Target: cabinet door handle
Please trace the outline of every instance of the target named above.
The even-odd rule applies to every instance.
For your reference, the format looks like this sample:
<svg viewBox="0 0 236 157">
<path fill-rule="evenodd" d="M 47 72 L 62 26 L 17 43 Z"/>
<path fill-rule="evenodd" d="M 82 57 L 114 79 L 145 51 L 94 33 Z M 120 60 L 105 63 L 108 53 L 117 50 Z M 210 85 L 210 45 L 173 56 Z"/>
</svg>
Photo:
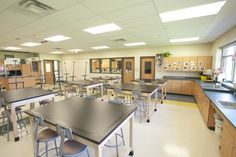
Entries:
<svg viewBox="0 0 236 157">
<path fill-rule="evenodd" d="M 230 157 L 233 157 L 233 151 L 235 147 L 236 149 L 236 145 L 232 145 L 231 148 L 231 153 Z"/>
</svg>

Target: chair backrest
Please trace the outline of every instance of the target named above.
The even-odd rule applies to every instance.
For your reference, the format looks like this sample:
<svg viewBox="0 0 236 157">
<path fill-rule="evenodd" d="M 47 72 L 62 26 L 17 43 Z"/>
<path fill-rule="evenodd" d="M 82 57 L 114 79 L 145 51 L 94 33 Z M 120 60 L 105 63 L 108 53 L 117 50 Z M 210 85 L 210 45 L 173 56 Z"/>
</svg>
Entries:
<svg viewBox="0 0 236 157">
<path fill-rule="evenodd" d="M 91 95 L 89 96 L 84 97 L 88 100 L 95 100 L 96 98 L 97 97 Z"/>
<path fill-rule="evenodd" d="M 39 139 L 38 138 L 38 134 L 39 126 L 43 126 L 44 124 L 44 119 L 43 118 L 39 116 L 35 116 L 35 125 L 34 136 L 36 139 L 35 140 Z"/>
<path fill-rule="evenodd" d="M 66 138 L 70 140 L 74 138 L 73 137 L 72 130 L 69 128 L 62 126 L 58 124 L 56 126 L 57 131 L 61 138 L 60 145 L 59 153 L 60 157 L 63 156 L 64 149 L 64 145 L 65 139 Z"/>
<path fill-rule="evenodd" d="M 123 102 L 116 100 L 109 100 L 108 103 L 119 105 L 123 105 Z"/>
<path fill-rule="evenodd" d="M 140 98 L 141 94 L 141 92 L 137 90 L 133 90 L 132 93 L 134 99 Z"/>
<path fill-rule="evenodd" d="M 0 107 L 1 109 L 4 105 L 5 107 L 5 103 L 3 98 L 0 98 Z"/>
<path fill-rule="evenodd" d="M 121 94 L 122 93 L 122 89 L 120 88 L 115 87 L 114 90 L 115 94 Z"/>
</svg>

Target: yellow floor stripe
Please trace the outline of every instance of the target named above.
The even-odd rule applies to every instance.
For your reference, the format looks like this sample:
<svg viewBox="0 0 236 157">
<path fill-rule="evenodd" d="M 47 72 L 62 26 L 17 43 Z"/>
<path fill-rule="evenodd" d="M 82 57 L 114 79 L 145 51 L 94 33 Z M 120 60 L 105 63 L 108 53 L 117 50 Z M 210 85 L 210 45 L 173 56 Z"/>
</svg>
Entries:
<svg viewBox="0 0 236 157">
<path fill-rule="evenodd" d="M 178 101 L 168 100 L 164 100 L 164 104 L 173 105 L 182 106 L 194 108 L 197 108 L 197 104 L 196 103 L 184 102 Z"/>
</svg>

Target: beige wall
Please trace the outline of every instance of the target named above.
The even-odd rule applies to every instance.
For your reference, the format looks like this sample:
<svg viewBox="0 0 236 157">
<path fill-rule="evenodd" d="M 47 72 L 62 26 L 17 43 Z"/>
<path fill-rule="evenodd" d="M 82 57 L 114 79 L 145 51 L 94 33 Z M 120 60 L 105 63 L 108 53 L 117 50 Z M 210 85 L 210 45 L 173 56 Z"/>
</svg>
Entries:
<svg viewBox="0 0 236 157">
<path fill-rule="evenodd" d="M 211 52 L 214 57 L 213 62 L 213 66 L 215 67 L 219 67 L 220 65 L 221 51 L 220 47 L 224 46 L 225 45 L 234 41 L 236 41 L 236 26 L 232 28 L 232 29 L 225 33 L 213 42 L 211 49 Z"/>
<path fill-rule="evenodd" d="M 89 59 L 93 58 L 120 57 L 135 57 L 135 78 L 139 78 L 140 74 L 140 57 L 143 56 L 154 56 L 158 53 L 162 53 L 163 52 L 168 51 L 174 56 L 207 56 L 211 55 L 211 45 L 209 44 L 195 44 L 193 45 L 184 45 L 166 46 L 158 47 L 140 48 L 124 49 L 108 51 L 86 52 L 75 55 L 71 54 L 72 55 L 62 55 L 62 58 L 61 58 L 64 63 L 62 67 L 62 71 L 65 71 L 65 67 L 66 67 L 66 71 L 72 74 L 72 61 L 75 61 L 75 72 L 78 79 L 79 79 L 83 78 L 81 77 L 85 72 L 85 67 L 86 63 L 84 62 L 87 62 L 87 69 L 86 73 L 90 75 L 90 76 L 99 75 L 97 74 L 90 74 L 89 71 Z M 156 78 L 160 78 L 164 75 L 171 75 L 198 76 L 198 74 L 197 73 L 175 72 L 165 72 L 159 73 L 161 72 L 156 72 Z"/>
<path fill-rule="evenodd" d="M 59 60 L 60 62 L 61 58 L 61 55 L 53 54 L 39 53 L 39 56 L 40 60 Z"/>
</svg>

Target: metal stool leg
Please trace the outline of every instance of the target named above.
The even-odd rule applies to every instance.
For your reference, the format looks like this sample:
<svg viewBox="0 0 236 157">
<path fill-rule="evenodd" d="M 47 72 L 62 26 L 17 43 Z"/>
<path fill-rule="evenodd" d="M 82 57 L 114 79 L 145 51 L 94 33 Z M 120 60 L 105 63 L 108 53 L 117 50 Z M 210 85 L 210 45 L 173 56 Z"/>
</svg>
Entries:
<svg viewBox="0 0 236 157">
<path fill-rule="evenodd" d="M 57 146 L 56 139 L 54 139 L 55 148 L 57 156 L 59 155 L 58 152 L 58 148 L 57 150 L 58 147 Z"/>
<path fill-rule="evenodd" d="M 46 153 L 46 157 L 48 157 L 48 142 L 45 142 Z"/>
<path fill-rule="evenodd" d="M 115 135 L 116 147 L 116 149 L 117 157 L 119 157 L 118 142 L 117 137 L 119 135 Z"/>
<path fill-rule="evenodd" d="M 39 142 L 36 142 L 36 151 L 35 154 L 36 152 L 36 157 L 39 157 Z"/>
<path fill-rule="evenodd" d="M 120 132 L 121 130 L 121 134 L 123 145 L 125 145 L 124 134 L 123 133 L 123 129 L 121 128 Z"/>
</svg>

